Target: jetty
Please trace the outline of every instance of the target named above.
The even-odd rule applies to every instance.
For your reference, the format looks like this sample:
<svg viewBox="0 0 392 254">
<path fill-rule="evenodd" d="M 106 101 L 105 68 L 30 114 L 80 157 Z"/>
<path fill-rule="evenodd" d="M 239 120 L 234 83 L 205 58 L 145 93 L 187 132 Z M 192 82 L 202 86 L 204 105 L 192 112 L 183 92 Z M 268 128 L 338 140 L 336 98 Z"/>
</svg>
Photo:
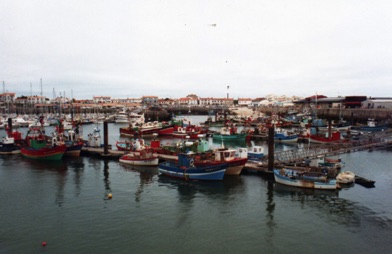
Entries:
<svg viewBox="0 0 392 254">
<path fill-rule="evenodd" d="M 348 140 L 349 141 L 343 140 L 340 142 L 316 145 L 311 144 L 307 145 L 305 144 L 302 148 L 298 148 L 291 150 L 274 152 L 272 158 L 273 167 L 283 167 L 286 165 L 298 165 L 307 160 L 315 159 L 320 157 L 335 156 L 340 154 L 366 150 L 382 149 L 392 147 L 392 130 L 386 130 L 386 131 L 371 133 L 367 133 L 360 136 L 356 139 Z M 249 171 L 264 172 L 268 172 L 269 162 L 269 156 L 265 156 L 260 162 L 248 162 L 245 169 Z"/>
</svg>

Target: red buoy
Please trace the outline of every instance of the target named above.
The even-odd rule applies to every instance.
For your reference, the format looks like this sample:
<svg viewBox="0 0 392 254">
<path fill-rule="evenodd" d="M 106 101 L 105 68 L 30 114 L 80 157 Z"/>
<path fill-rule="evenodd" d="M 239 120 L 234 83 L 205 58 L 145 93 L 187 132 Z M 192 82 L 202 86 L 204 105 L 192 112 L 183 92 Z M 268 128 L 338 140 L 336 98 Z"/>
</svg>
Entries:
<svg viewBox="0 0 392 254">
<path fill-rule="evenodd" d="M 47 242 L 42 242 L 42 246 L 44 246 L 44 248 L 47 244 Z"/>
</svg>

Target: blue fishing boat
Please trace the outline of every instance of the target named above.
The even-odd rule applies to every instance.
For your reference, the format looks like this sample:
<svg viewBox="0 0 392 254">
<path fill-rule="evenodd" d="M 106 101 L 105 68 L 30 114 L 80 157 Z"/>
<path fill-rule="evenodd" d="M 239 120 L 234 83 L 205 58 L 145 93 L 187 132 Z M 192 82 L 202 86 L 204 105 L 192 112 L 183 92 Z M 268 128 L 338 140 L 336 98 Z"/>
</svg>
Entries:
<svg viewBox="0 0 392 254">
<path fill-rule="evenodd" d="M 255 145 L 254 141 L 251 141 L 252 146 L 249 149 L 247 155 L 249 160 L 259 160 L 263 158 L 264 156 L 264 148 L 261 146 L 259 146 Z"/>
<path fill-rule="evenodd" d="M 328 179 L 324 176 L 319 174 L 310 173 L 297 170 L 284 168 L 279 170 L 275 169 L 273 170 L 274 176 L 275 181 L 280 184 L 296 187 L 307 188 L 317 189 L 334 190 L 338 188 L 338 182 L 334 179 Z"/>
<path fill-rule="evenodd" d="M 367 122 L 367 125 L 359 126 L 353 126 L 352 129 L 354 130 L 368 132 L 374 132 L 383 131 L 389 128 L 388 124 L 380 125 L 373 119 L 369 118 Z"/>
<path fill-rule="evenodd" d="M 189 154 L 178 154 L 178 162 L 168 161 L 159 164 L 159 172 L 163 175 L 186 180 L 222 180 L 224 176 L 226 170 L 229 164 L 224 163 L 215 165 L 195 166 L 192 156 Z"/>
<path fill-rule="evenodd" d="M 277 129 L 276 128 L 274 136 L 274 140 L 275 142 L 288 143 L 296 143 L 298 140 L 298 135 L 294 133 L 291 133 L 285 130 Z"/>
</svg>

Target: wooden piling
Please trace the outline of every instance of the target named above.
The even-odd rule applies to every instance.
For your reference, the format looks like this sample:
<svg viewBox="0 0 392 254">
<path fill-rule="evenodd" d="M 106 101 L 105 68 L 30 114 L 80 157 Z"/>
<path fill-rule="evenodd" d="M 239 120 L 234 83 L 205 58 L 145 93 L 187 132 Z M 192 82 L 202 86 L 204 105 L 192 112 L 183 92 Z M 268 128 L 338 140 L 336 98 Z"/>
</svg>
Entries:
<svg viewBox="0 0 392 254">
<path fill-rule="evenodd" d="M 108 122 L 106 121 L 104 121 L 104 155 L 107 155 L 109 153 L 108 150 Z"/>
<path fill-rule="evenodd" d="M 13 130 L 12 123 L 12 118 L 8 118 L 8 124 L 7 128 L 8 126 L 8 131 L 7 132 L 8 136 L 12 135 Z"/>
<path fill-rule="evenodd" d="M 274 126 L 273 124 L 270 128 L 269 126 L 268 141 L 268 171 L 272 172 L 274 168 L 274 145 L 275 147 L 274 139 L 275 129 L 274 131 Z"/>
</svg>

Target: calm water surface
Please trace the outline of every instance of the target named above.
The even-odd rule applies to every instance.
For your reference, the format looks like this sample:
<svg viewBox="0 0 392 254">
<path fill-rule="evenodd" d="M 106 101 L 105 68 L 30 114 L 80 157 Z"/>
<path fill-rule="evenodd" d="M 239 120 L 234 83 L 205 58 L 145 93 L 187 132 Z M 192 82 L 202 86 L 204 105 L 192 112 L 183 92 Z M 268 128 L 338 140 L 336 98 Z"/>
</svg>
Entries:
<svg viewBox="0 0 392 254">
<path fill-rule="evenodd" d="M 370 152 L 365 151 L 341 155 L 345 165 L 344 170 L 350 170 L 362 176 L 376 180 L 376 187 L 370 189 L 357 185 L 337 191 L 316 191 L 284 187 L 257 174 L 246 174 L 236 177 L 227 177 L 221 182 L 186 182 L 159 176 L 156 168 L 134 168 L 120 164 L 116 161 L 106 161 L 86 157 L 67 159 L 52 163 L 29 160 L 18 155 L 0 157 L 0 226 L 0 253 L 215 253 L 392 253 L 392 204 L 391 200 L 392 186 L 392 151 L 381 150 Z M 119 140 L 117 127 L 113 127 L 109 137 Z M 113 199 L 106 199 L 108 193 L 112 193 Z M 40 246 L 43 241 L 48 242 L 46 247 Z"/>
</svg>

